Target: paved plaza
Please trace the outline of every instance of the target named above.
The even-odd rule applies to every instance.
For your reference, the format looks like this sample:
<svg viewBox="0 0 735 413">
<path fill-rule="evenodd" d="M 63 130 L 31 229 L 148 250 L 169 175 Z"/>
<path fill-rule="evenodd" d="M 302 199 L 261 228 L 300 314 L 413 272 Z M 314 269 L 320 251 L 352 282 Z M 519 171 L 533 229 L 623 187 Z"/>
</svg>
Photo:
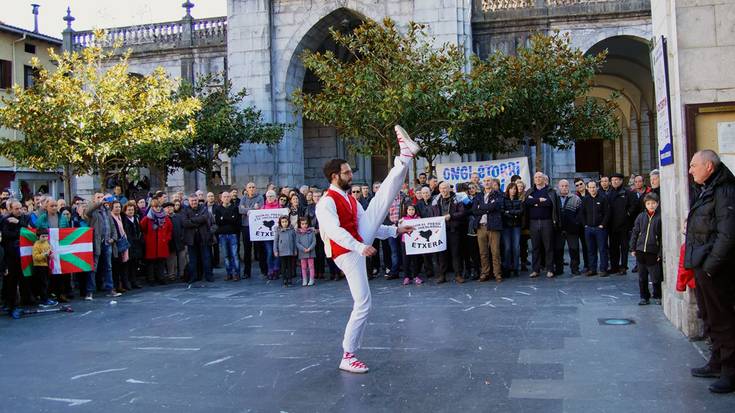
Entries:
<svg viewBox="0 0 735 413">
<path fill-rule="evenodd" d="M 286 288 L 259 280 L 224 282 L 218 273 L 218 281 L 187 289 L 181 284 L 146 289 L 120 297 L 114 305 L 108 297 L 74 304 L 75 312 L 38 315 L 14 321 L 4 316 L 0 321 L 0 386 L 3 396 L 1 412 L 450 412 L 735 412 L 735 395 L 713 395 L 706 390 L 710 380 L 690 378 L 689 368 L 704 364 L 703 355 L 665 319 L 660 306 L 638 307 L 637 275 L 601 278 L 512 279 L 498 285 L 492 282 L 401 287 L 399 281 L 371 281 L 374 306 L 361 355 L 372 370 L 365 376 L 338 371 L 341 337 L 352 302 L 345 282 L 323 282 L 313 288 Z M 620 326 L 602 325 L 600 318 L 629 318 L 636 324 Z"/>
</svg>

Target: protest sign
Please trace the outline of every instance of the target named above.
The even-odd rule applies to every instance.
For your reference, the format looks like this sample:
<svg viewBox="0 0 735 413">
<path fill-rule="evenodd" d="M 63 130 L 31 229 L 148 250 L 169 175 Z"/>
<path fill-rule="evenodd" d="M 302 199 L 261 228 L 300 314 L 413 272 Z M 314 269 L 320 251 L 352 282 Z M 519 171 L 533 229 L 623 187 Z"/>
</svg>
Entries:
<svg viewBox="0 0 735 413">
<path fill-rule="evenodd" d="M 278 225 L 278 220 L 280 216 L 288 215 L 288 208 L 281 208 L 279 209 L 271 209 L 251 210 L 248 212 L 248 216 L 250 239 L 252 241 L 272 241 L 274 238 L 274 233 Z"/>
</svg>

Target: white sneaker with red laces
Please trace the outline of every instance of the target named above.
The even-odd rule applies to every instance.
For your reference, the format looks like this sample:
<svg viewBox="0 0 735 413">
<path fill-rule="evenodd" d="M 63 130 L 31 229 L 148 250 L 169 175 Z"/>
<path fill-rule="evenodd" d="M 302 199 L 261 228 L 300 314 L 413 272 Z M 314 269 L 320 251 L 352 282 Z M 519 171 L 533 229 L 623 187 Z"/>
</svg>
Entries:
<svg viewBox="0 0 735 413">
<path fill-rule="evenodd" d="M 414 142 L 407 133 L 400 125 L 396 125 L 395 130 L 398 140 L 400 151 L 399 157 L 403 163 L 407 165 L 415 156 L 420 150 L 419 145 Z"/>
<path fill-rule="evenodd" d="M 339 369 L 349 372 L 354 373 L 367 373 L 369 370 L 367 366 L 362 362 L 358 360 L 355 354 L 351 353 L 344 353 L 343 357 L 340 364 Z"/>
</svg>

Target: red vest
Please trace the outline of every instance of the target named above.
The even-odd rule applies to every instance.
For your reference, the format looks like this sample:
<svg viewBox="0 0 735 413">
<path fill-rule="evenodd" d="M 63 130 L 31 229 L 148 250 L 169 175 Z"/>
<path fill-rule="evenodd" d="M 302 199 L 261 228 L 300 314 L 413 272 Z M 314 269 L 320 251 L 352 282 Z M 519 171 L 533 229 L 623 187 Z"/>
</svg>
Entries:
<svg viewBox="0 0 735 413">
<path fill-rule="evenodd" d="M 363 241 L 358 232 L 357 207 L 357 202 L 352 196 L 348 196 L 349 204 L 344 196 L 330 189 L 327 192 L 326 196 L 332 198 L 335 204 L 340 226 L 353 236 L 357 240 L 361 242 Z M 331 257 L 334 259 L 343 254 L 350 252 L 350 250 L 341 246 L 330 239 Z"/>
</svg>

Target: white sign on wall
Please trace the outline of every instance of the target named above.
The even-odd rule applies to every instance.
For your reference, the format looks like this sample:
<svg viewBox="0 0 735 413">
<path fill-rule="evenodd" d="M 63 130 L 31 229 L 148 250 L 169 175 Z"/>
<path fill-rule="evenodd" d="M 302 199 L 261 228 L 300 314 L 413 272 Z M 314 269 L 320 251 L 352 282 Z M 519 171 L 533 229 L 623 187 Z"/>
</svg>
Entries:
<svg viewBox="0 0 735 413">
<path fill-rule="evenodd" d="M 251 210 L 248 212 L 248 216 L 250 239 L 252 241 L 270 241 L 274 240 L 274 233 L 278 225 L 278 220 L 280 216 L 288 215 L 288 208 L 280 208 L 278 209 L 271 209 Z"/>
<path fill-rule="evenodd" d="M 663 166 L 673 164 L 671 118 L 668 70 L 668 61 L 666 53 L 666 39 L 661 36 L 654 41 L 654 48 L 652 49 L 651 56 L 655 87 L 657 134 L 658 147 L 660 163 Z"/>
<path fill-rule="evenodd" d="M 504 191 L 506 185 L 510 180 L 513 175 L 519 175 L 528 188 L 531 185 L 530 178 L 529 166 L 527 157 L 521 157 L 498 160 L 437 164 L 436 168 L 438 180 L 447 182 L 454 185 L 464 182 L 468 182 L 473 172 L 477 172 L 481 181 L 486 176 L 499 179 L 501 184 L 501 191 Z"/>
<path fill-rule="evenodd" d="M 730 170 L 735 170 L 735 122 L 718 122 L 718 153 L 721 159 L 727 166 Z"/>
<path fill-rule="evenodd" d="M 440 252 L 447 249 L 445 217 L 434 217 L 432 218 L 414 219 L 405 221 L 405 225 L 410 225 L 415 229 L 405 237 L 406 255 L 413 255 Z"/>
</svg>

